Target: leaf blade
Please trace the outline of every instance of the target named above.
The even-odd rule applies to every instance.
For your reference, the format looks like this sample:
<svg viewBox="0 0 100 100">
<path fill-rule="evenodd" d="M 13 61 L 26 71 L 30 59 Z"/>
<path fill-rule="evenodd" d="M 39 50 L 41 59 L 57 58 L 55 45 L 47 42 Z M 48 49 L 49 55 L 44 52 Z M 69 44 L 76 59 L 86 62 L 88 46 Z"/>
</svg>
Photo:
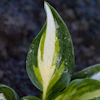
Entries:
<svg viewBox="0 0 100 100">
<path fill-rule="evenodd" d="M 100 97 L 100 82 L 96 80 L 90 79 L 77 79 L 73 81 L 68 85 L 68 86 L 63 92 L 56 95 L 55 98 L 51 99 L 54 100 L 87 100 L 91 99 L 98 98 Z"/>
<path fill-rule="evenodd" d="M 46 94 L 50 93 L 51 96 L 53 94 L 49 91 L 55 90 L 55 91 L 59 91 L 65 87 L 69 82 L 71 77 L 71 72 L 73 71 L 74 63 L 74 53 L 73 46 L 72 42 L 71 37 L 67 28 L 63 21 L 59 15 L 54 9 L 54 8 L 49 5 L 49 4 L 45 2 L 45 8 L 47 15 L 47 19 L 46 23 L 44 27 L 40 32 L 38 36 L 33 41 L 30 47 L 28 54 L 27 61 L 26 65 L 28 74 L 33 84 L 38 88 L 43 91 L 45 95 L 44 94 L 44 98 Z M 61 79 L 62 80 L 63 84 L 60 83 Z M 60 74 L 58 78 L 58 76 L 59 72 Z M 32 59 L 32 62 L 29 60 Z M 52 85 L 49 84 L 53 83 Z M 34 46 L 34 48 L 31 47 Z M 67 78 L 64 77 L 66 76 Z M 61 68 L 61 72 L 60 70 Z M 57 85 L 57 89 L 56 87 Z M 52 92 L 54 93 L 54 91 Z M 49 17 L 51 18 L 48 18 Z M 33 76 L 35 77 L 32 77 Z M 54 82 L 53 81 L 54 79 Z"/>
<path fill-rule="evenodd" d="M 21 100 L 42 100 L 34 96 L 24 96 L 26 97 L 22 97 Z"/>
<path fill-rule="evenodd" d="M 71 37 L 67 28 L 63 21 L 59 15 L 54 8 L 47 3 L 50 8 L 52 13 L 55 20 L 54 19 L 55 23 L 56 29 L 57 34 L 56 32 L 58 38 L 60 49 L 58 56 L 57 62 L 58 61 L 56 64 L 58 65 L 56 67 L 58 71 L 60 66 L 61 68 L 61 66 L 64 61 L 64 69 L 61 75 L 61 76 L 57 82 L 50 90 L 53 91 L 51 94 L 49 90 L 47 94 L 49 94 L 48 97 L 49 99 L 53 94 L 54 96 L 54 93 L 59 91 L 61 90 L 66 86 L 67 86 L 70 80 L 72 70 L 73 70 L 75 60 L 74 62 L 74 53 L 73 46 L 72 42 Z M 61 85 L 61 81 L 63 82 Z M 65 78 L 66 77 L 68 78 Z"/>
<path fill-rule="evenodd" d="M 80 71 L 76 73 L 72 76 L 72 80 L 77 79 L 88 78 L 93 79 L 100 80 L 100 64 L 96 64 L 96 65 L 91 66 Z"/>
<path fill-rule="evenodd" d="M 39 33 L 36 37 L 32 42 L 29 49 L 27 56 L 26 63 L 26 69 L 29 77 L 31 81 L 39 90 L 43 91 L 42 83 L 41 79 L 42 80 L 39 69 L 38 68 L 37 52 L 38 50 L 40 40 L 42 35 L 45 31 L 46 26 L 46 22 L 43 27 Z M 36 73 L 37 71 L 39 73 Z M 35 71 L 36 69 L 36 72 Z"/>
<path fill-rule="evenodd" d="M 7 86 L 2 84 L 0 84 L 0 99 L 7 100 L 20 100 L 17 94 L 14 90 Z"/>
</svg>

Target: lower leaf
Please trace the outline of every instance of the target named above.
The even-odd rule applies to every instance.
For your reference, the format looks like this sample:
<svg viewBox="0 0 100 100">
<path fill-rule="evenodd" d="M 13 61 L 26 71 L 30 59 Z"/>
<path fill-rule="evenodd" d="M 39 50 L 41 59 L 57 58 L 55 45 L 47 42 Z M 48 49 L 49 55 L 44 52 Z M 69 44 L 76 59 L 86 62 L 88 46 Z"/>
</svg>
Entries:
<svg viewBox="0 0 100 100">
<path fill-rule="evenodd" d="M 96 97 L 98 98 L 90 99 L 88 100 L 100 100 L 100 97 Z"/>
<path fill-rule="evenodd" d="M 17 94 L 14 90 L 7 86 L 2 84 L 0 84 L 0 100 L 20 100 Z"/>
<path fill-rule="evenodd" d="M 72 76 L 72 80 L 77 79 L 87 78 L 99 80 L 100 82 L 100 64 L 96 64 L 96 65 L 91 66 L 80 71 L 76 73 Z"/>
<path fill-rule="evenodd" d="M 100 97 L 100 81 L 91 79 L 77 79 L 73 81 L 68 85 L 68 87 L 62 92 L 57 94 L 52 100 L 92 100 L 90 99 L 96 100 L 93 98 L 97 98 Z"/>
<path fill-rule="evenodd" d="M 21 100 L 40 100 L 40 99 L 34 96 L 28 96 L 21 98 Z"/>
</svg>

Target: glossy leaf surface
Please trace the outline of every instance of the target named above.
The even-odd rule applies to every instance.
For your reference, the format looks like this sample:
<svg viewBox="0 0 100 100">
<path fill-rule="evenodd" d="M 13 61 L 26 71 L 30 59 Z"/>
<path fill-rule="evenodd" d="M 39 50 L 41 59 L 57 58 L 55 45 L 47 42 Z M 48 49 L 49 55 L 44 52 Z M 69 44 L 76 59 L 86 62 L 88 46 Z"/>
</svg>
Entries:
<svg viewBox="0 0 100 100">
<path fill-rule="evenodd" d="M 92 100 L 90 99 L 96 100 L 93 98 L 98 98 L 99 100 L 100 94 L 100 81 L 91 79 L 77 79 L 73 81 L 72 81 L 64 91 L 56 95 L 55 98 L 51 99 L 54 100 Z"/>
<path fill-rule="evenodd" d="M 82 70 L 72 76 L 72 80 L 77 79 L 87 78 L 99 80 L 100 82 L 100 64 L 95 64 L 97 65 L 94 65 Z"/>
<path fill-rule="evenodd" d="M 20 100 L 17 94 L 14 90 L 7 86 L 2 84 L 0 84 L 0 100 Z"/>
<path fill-rule="evenodd" d="M 74 54 L 72 42 L 71 37 L 68 30 L 66 26 L 59 15 L 54 9 L 54 8 L 49 5 L 49 4 L 45 2 L 45 8 L 47 16 L 47 20 L 44 26 L 40 32 L 37 36 L 33 41 L 30 47 L 27 57 L 26 65 L 28 74 L 32 82 L 36 87 L 42 91 L 43 91 L 43 98 L 45 98 L 45 99 L 52 96 L 53 95 L 58 91 L 59 91 L 62 89 L 69 83 L 72 71 L 73 71 L 74 63 Z"/>
</svg>

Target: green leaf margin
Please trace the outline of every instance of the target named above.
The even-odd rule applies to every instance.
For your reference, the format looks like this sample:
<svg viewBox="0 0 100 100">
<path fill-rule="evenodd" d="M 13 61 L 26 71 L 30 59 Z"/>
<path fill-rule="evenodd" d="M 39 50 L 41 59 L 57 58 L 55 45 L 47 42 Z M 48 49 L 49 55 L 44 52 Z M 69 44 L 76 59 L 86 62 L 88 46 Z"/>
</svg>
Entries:
<svg viewBox="0 0 100 100">
<path fill-rule="evenodd" d="M 10 87 L 3 84 L 0 84 L 0 93 L 3 93 L 4 97 L 8 100 L 20 100 L 16 92 L 11 88 Z"/>
<path fill-rule="evenodd" d="M 34 96 L 24 96 L 26 97 L 22 97 L 21 100 L 42 100 Z"/>
<path fill-rule="evenodd" d="M 100 72 L 100 64 L 96 64 L 96 65 L 91 66 L 84 69 L 74 74 L 71 79 L 74 80 L 74 79 L 78 79 L 89 78 L 95 74 L 99 72 Z"/>
</svg>

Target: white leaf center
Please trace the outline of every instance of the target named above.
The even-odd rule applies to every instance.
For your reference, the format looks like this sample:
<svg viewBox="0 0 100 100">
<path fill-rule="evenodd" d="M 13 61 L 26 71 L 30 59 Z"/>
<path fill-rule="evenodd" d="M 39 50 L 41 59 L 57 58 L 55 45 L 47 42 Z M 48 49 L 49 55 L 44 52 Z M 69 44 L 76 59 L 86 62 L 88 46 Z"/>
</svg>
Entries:
<svg viewBox="0 0 100 100">
<path fill-rule="evenodd" d="M 100 81 L 100 72 L 98 73 L 97 73 L 90 77 L 91 79 L 95 79 Z"/>
<path fill-rule="evenodd" d="M 38 55 L 38 59 L 39 69 L 42 77 L 43 83 L 43 88 L 44 96 L 45 98 L 46 91 L 49 84 L 51 78 L 53 74 L 55 69 L 55 65 L 52 65 L 54 52 L 55 50 L 55 43 L 56 39 L 55 41 L 56 37 L 56 33 L 55 35 L 56 30 L 53 16 L 51 11 L 47 4 L 45 2 L 45 7 L 47 15 L 47 24 L 46 33 L 44 45 L 43 61 L 41 59 L 41 53 L 40 46 L 39 44 Z M 41 45 L 41 40 L 40 43 Z M 42 38 L 41 39 L 42 41 Z"/>
<path fill-rule="evenodd" d="M 6 100 L 3 94 L 4 93 L 0 93 L 0 100 Z"/>
</svg>

